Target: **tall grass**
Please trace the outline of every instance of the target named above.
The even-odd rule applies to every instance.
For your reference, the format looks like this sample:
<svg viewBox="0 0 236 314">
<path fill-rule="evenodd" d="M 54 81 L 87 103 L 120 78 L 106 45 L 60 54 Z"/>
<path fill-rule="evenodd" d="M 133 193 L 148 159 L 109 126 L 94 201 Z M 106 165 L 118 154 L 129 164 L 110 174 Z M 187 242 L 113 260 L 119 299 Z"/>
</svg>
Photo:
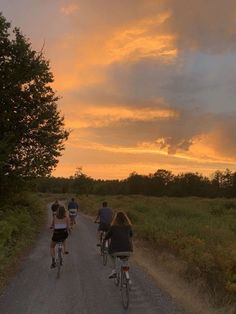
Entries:
<svg viewBox="0 0 236 314">
<path fill-rule="evenodd" d="M 34 195 L 26 193 L 15 195 L 13 199 L 9 199 L 0 205 L 0 288 L 2 288 L 7 278 L 7 274 L 12 273 L 12 269 L 16 266 L 19 259 L 22 253 L 32 242 L 44 220 L 46 211 L 44 205 L 39 198 Z"/>
<path fill-rule="evenodd" d="M 187 280 L 192 281 L 198 279 L 205 283 L 204 287 L 213 298 L 215 303 L 222 304 L 228 302 L 235 302 L 236 292 L 236 200 L 218 199 L 184 198 L 163 198 L 139 196 L 110 196 L 102 197 L 98 196 L 80 197 L 81 208 L 85 213 L 96 214 L 97 210 L 104 198 L 108 201 L 109 205 L 116 210 L 120 209 L 127 212 L 133 223 L 136 236 L 149 242 L 154 249 L 168 251 L 186 263 L 185 276 Z"/>
</svg>

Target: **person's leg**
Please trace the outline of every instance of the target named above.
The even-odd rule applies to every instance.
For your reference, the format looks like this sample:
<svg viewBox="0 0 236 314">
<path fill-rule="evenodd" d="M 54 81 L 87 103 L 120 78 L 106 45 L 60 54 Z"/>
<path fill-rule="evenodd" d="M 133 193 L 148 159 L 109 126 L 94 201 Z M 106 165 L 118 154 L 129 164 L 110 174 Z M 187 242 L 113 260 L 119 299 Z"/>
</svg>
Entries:
<svg viewBox="0 0 236 314">
<path fill-rule="evenodd" d="M 63 242 L 63 250 L 64 254 L 69 254 L 69 253 L 66 249 L 67 245 L 66 244 L 67 239 L 66 241 L 66 238 Z"/>
<path fill-rule="evenodd" d="M 55 244 L 57 244 L 53 241 L 51 241 L 50 250 L 51 256 L 55 258 Z"/>
<path fill-rule="evenodd" d="M 99 225 L 97 232 L 97 246 L 100 246 L 101 238 L 101 234 L 102 232 Z"/>
<path fill-rule="evenodd" d="M 113 268 L 109 276 L 109 279 L 114 278 L 116 277 L 117 271 L 117 264 L 116 266 L 117 262 L 117 259 L 115 255 L 116 254 L 109 254 L 110 260 Z"/>
</svg>

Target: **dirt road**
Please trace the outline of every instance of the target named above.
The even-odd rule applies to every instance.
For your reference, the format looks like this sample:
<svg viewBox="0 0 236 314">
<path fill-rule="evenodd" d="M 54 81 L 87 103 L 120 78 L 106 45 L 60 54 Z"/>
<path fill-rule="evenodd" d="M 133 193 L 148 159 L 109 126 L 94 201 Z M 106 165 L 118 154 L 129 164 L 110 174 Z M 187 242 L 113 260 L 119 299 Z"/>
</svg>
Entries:
<svg viewBox="0 0 236 314">
<path fill-rule="evenodd" d="M 110 263 L 104 267 L 96 245 L 96 230 L 97 226 L 88 218 L 81 215 L 77 218 L 77 224 L 68 240 L 68 245 L 69 255 L 65 256 L 60 279 L 56 279 L 56 269 L 50 270 L 49 244 L 52 231 L 46 228 L 38 240 L 30 255 L 23 261 L 20 272 L 13 279 L 0 298 L 0 313 L 3 314 L 118 314 L 128 313 L 133 314 L 170 314 L 181 313 L 169 296 L 164 293 L 159 289 L 154 281 L 143 271 L 130 261 L 131 268 L 130 273 L 132 281 L 132 287 L 130 295 L 131 300 L 129 309 L 125 311 L 122 306 L 120 298 L 119 290 L 114 284 L 113 280 L 107 278 L 112 268 Z"/>
</svg>

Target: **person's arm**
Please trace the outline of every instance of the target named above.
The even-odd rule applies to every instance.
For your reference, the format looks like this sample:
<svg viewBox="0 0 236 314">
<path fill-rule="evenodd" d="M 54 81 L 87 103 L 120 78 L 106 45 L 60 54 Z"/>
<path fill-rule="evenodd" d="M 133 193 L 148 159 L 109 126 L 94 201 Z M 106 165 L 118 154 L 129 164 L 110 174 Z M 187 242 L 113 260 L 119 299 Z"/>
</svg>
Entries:
<svg viewBox="0 0 236 314">
<path fill-rule="evenodd" d="M 100 210 L 98 210 L 98 212 L 94 222 L 97 223 L 99 222 L 100 214 Z"/>
<path fill-rule="evenodd" d="M 133 232 L 131 227 L 130 229 L 130 236 L 131 238 L 133 236 Z"/>
<path fill-rule="evenodd" d="M 54 229 L 55 225 L 55 216 L 53 216 L 52 221 L 52 223 L 51 228 Z"/>
<path fill-rule="evenodd" d="M 106 234 L 104 240 L 105 241 L 111 238 L 112 234 L 112 227 L 111 227 Z"/>
<path fill-rule="evenodd" d="M 68 216 L 66 216 L 66 219 L 67 231 L 70 232 L 70 224 Z"/>
</svg>

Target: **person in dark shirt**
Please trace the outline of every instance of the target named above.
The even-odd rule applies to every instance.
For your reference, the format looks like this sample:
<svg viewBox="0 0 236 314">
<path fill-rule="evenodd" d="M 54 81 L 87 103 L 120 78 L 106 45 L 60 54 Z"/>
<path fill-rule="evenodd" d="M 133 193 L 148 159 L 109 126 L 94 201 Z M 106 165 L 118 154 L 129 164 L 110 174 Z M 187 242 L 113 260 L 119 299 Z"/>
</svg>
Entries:
<svg viewBox="0 0 236 314">
<path fill-rule="evenodd" d="M 68 210 L 70 219 L 70 224 L 72 229 L 72 227 L 75 223 L 76 225 L 76 218 L 78 214 L 79 205 L 78 204 L 73 197 L 69 203 L 68 204 L 68 208 L 67 206 Z"/>
<path fill-rule="evenodd" d="M 133 234 L 131 226 L 131 223 L 128 217 L 124 212 L 120 211 L 115 215 L 110 228 L 107 233 L 105 237 L 105 241 L 106 240 L 110 239 L 109 248 L 109 253 L 113 264 L 115 267 L 115 257 L 118 256 L 130 256 L 130 254 L 133 250 L 132 239 Z M 116 275 L 116 269 L 114 268 L 109 276 L 109 278 L 114 278 Z"/>
<path fill-rule="evenodd" d="M 105 200 L 102 204 L 102 208 L 99 209 L 97 215 L 96 220 L 95 218 L 95 223 L 97 222 L 99 223 L 97 236 L 98 242 L 97 246 L 100 246 L 100 243 L 99 243 L 102 231 L 106 231 L 105 232 L 109 230 L 113 215 L 113 213 L 112 209 L 108 207 L 108 205 L 106 201 Z"/>
</svg>

